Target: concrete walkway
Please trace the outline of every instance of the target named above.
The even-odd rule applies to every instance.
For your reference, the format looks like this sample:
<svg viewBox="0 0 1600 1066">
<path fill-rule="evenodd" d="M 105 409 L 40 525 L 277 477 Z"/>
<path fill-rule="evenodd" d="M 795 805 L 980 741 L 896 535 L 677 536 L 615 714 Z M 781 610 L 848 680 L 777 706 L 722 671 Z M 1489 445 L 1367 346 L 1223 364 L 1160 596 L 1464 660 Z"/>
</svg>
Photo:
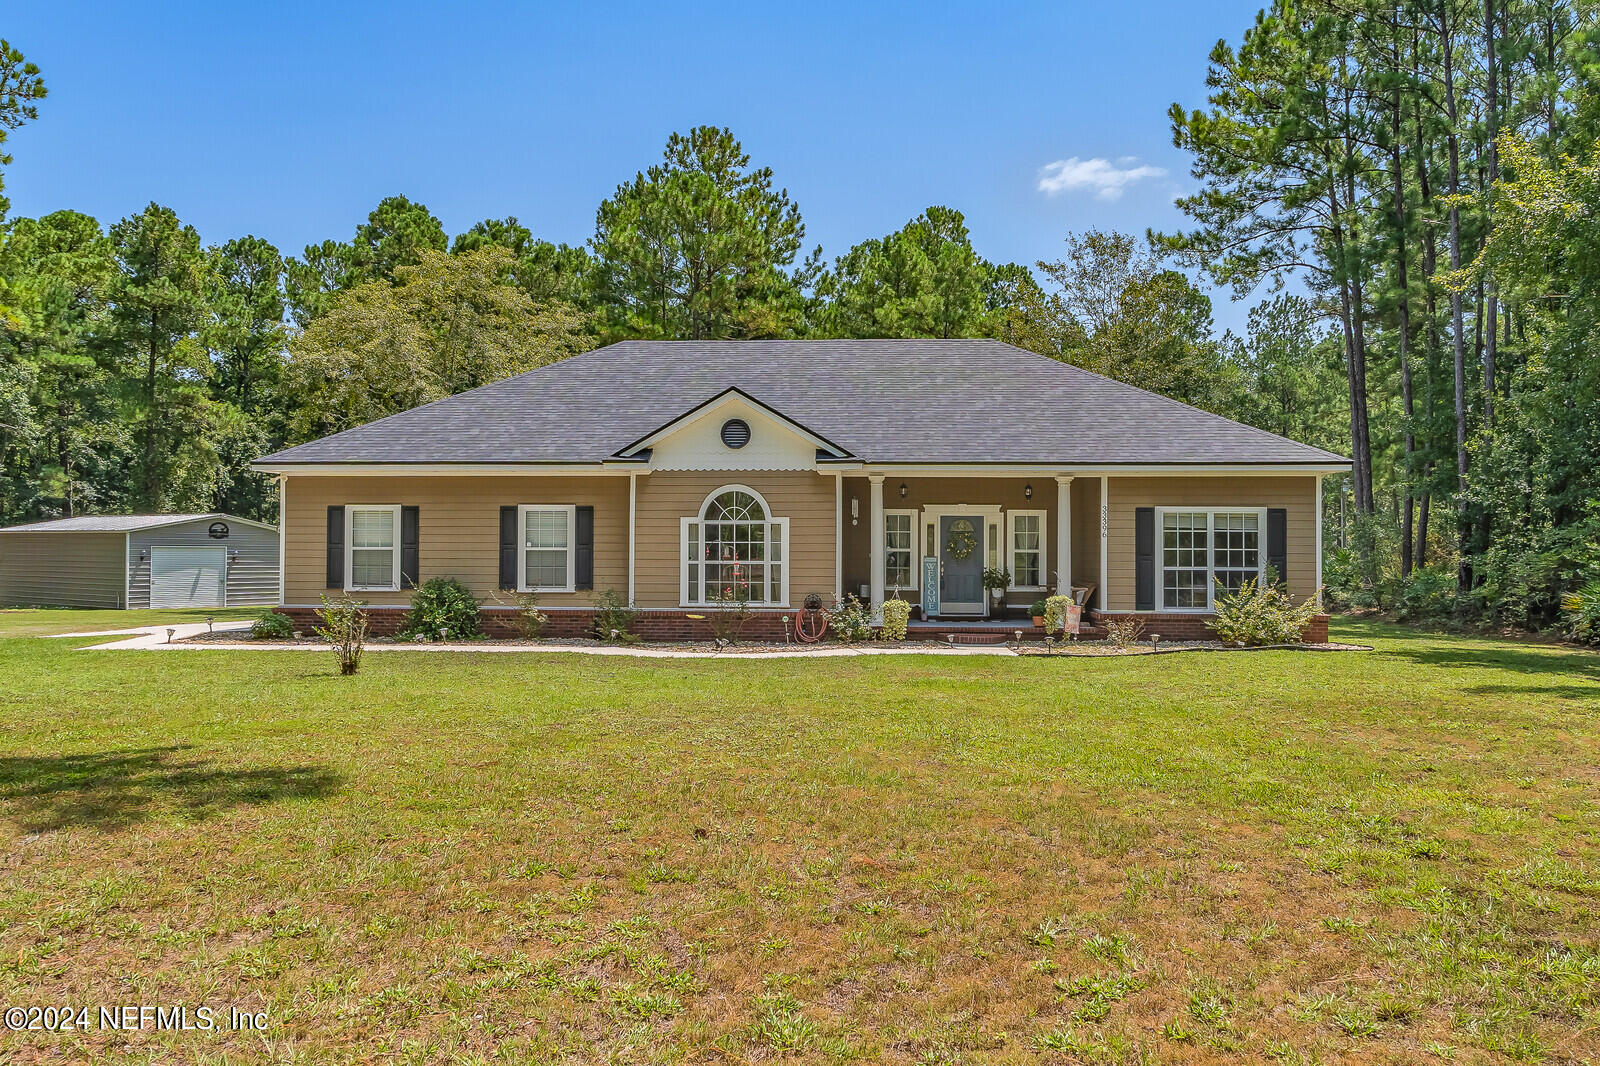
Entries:
<svg viewBox="0 0 1600 1066">
<path fill-rule="evenodd" d="M 825 646 L 809 650 L 780 648 L 764 651 L 728 651 L 632 646 L 552 644 L 493 644 L 465 642 L 461 643 L 367 643 L 365 652 L 569 653 L 647 658 L 686 658 L 757 659 L 843 657 L 896 654 L 967 655 L 1017 655 L 1012 649 L 1001 645 L 961 646 L 955 647 L 932 644 Z M 205 623 L 190 623 L 167 626 L 50 635 L 55 639 L 122 636 L 126 639 L 88 645 L 78 650 L 220 650 L 329 652 L 327 645 L 316 643 L 169 643 L 169 639 L 176 641 L 208 632 Z M 216 622 L 212 628 L 217 632 L 247 632 L 253 624 L 248 621 Z"/>
<path fill-rule="evenodd" d="M 77 650 L 141 649 L 167 647 L 169 639 L 178 640 L 206 633 L 209 629 L 219 632 L 248 632 L 253 625 L 252 621 L 222 621 L 209 626 L 205 623 L 184 623 L 167 626 L 151 626 L 128 629 L 120 629 L 45 635 L 49 639 L 69 639 L 128 635 L 126 639 L 86 646 Z M 173 647 L 195 647 L 204 645 L 169 645 Z"/>
</svg>

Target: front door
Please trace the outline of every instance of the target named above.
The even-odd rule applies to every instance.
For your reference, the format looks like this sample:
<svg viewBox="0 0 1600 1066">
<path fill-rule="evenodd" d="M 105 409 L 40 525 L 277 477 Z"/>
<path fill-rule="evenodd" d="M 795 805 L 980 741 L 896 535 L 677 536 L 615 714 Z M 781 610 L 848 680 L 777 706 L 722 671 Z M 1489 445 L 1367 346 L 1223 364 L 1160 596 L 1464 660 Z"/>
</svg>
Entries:
<svg viewBox="0 0 1600 1066">
<path fill-rule="evenodd" d="M 982 580 L 984 553 L 984 522 L 981 516 L 946 515 L 939 518 L 941 567 L 941 614 L 982 615 L 985 608 Z"/>
</svg>

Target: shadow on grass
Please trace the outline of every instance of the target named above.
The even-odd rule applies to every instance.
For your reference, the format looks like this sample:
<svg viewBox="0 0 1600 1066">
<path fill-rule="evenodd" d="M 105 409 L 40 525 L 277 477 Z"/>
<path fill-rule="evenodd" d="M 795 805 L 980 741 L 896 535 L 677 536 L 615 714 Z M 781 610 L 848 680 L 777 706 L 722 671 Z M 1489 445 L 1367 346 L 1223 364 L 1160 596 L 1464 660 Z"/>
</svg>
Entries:
<svg viewBox="0 0 1600 1066">
<path fill-rule="evenodd" d="M 161 815 L 175 813 L 193 819 L 206 819 L 228 808 L 331 795 L 341 783 L 341 776 L 323 767 L 302 766 L 243 769 L 221 766 L 204 757 L 184 757 L 186 744 L 89 754 L 0 758 L 0 800 L 11 806 L 11 816 L 26 832 L 37 833 L 80 827 L 108 830 L 124 828 Z"/>
</svg>

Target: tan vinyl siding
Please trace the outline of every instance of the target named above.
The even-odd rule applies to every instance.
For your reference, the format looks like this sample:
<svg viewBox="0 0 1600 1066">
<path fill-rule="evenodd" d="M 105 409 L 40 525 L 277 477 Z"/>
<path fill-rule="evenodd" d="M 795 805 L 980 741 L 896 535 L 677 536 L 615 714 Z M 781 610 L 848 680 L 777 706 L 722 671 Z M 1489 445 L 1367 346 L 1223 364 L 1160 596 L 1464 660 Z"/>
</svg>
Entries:
<svg viewBox="0 0 1600 1066">
<path fill-rule="evenodd" d="M 9 605 L 35 605 L 116 608 L 124 607 L 125 534 L 80 532 L 20 532 L 0 534 L 0 600 Z"/>
<path fill-rule="evenodd" d="M 228 607 L 276 604 L 278 595 L 278 534 L 276 528 L 262 528 L 230 519 L 207 519 L 177 525 L 133 532 L 129 536 L 128 581 L 128 606 L 133 608 L 149 607 L 151 551 L 153 547 L 194 547 L 225 548 L 230 554 L 226 580 L 226 600 Z M 210 538 L 208 531 L 213 521 L 224 521 L 229 527 L 229 536 L 224 539 Z"/>
<path fill-rule="evenodd" d="M 1100 484 L 1098 476 L 1076 477 L 1071 485 L 1072 519 L 1072 582 L 1077 588 L 1093 584 L 1097 587 L 1089 602 L 1091 606 L 1098 604 L 1100 595 Z"/>
<path fill-rule="evenodd" d="M 1287 510 L 1286 576 L 1290 593 L 1299 600 L 1311 596 L 1317 587 L 1315 530 L 1316 478 L 1312 476 L 1241 476 L 1235 477 L 1165 476 L 1157 477 L 1111 477 L 1110 482 L 1111 507 L 1108 540 L 1109 596 L 1105 609 L 1116 611 L 1135 610 L 1135 512 L 1140 507 L 1225 509 L 1229 507 L 1280 508 Z"/>
<path fill-rule="evenodd" d="M 789 518 L 789 588 L 791 604 L 801 602 L 808 593 L 816 592 L 831 601 L 835 576 L 835 477 L 811 472 L 695 472 L 659 472 L 638 478 L 638 496 L 636 594 L 639 607 L 677 607 L 680 602 L 681 518 L 697 516 L 708 494 L 725 485 L 742 484 L 763 495 L 775 518 Z"/>
<path fill-rule="evenodd" d="M 626 596 L 628 539 L 628 477 L 622 476 L 511 477 L 466 475 L 354 477 L 300 475 L 288 477 L 285 525 L 285 603 L 316 605 L 326 589 L 326 524 L 329 505 L 382 504 L 419 507 L 418 561 L 421 580 L 451 576 L 464 582 L 480 600 L 494 606 L 499 596 L 509 603 L 514 595 L 499 591 L 499 507 L 532 504 L 593 506 L 595 510 L 594 549 L 595 591 L 614 589 Z M 541 605 L 574 606 L 591 602 L 591 592 L 539 594 Z M 360 598 L 375 604 L 409 604 L 411 590 L 361 593 Z"/>
</svg>

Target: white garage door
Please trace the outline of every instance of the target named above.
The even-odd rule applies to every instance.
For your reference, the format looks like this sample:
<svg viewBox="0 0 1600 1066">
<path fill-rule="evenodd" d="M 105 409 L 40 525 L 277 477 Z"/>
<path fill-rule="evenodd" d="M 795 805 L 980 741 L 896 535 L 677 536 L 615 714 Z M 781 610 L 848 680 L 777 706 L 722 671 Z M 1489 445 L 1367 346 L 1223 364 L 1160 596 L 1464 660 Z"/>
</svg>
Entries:
<svg viewBox="0 0 1600 1066">
<path fill-rule="evenodd" d="M 227 549 L 223 547 L 153 547 L 151 554 L 151 607 L 225 607 L 226 589 Z"/>
</svg>

